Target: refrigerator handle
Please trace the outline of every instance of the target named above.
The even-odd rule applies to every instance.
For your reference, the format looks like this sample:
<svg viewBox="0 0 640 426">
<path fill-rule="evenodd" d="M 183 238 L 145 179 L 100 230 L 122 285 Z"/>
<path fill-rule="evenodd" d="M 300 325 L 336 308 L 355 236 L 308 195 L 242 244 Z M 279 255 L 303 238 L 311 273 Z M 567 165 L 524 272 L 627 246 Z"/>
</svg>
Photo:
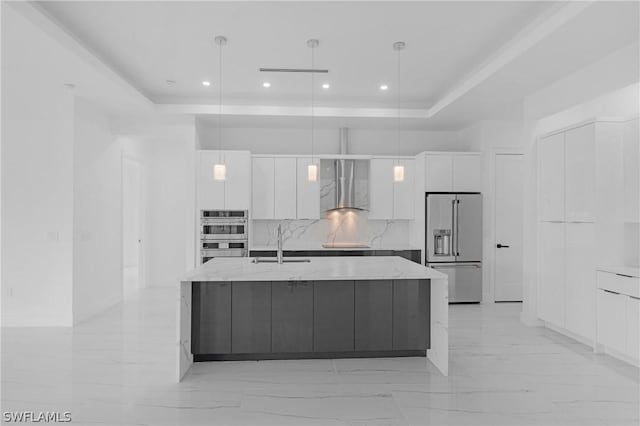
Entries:
<svg viewBox="0 0 640 426">
<path fill-rule="evenodd" d="M 457 257 L 461 255 L 460 254 L 458 250 L 459 248 L 459 207 L 460 201 L 456 196 L 455 221 L 455 251 L 454 255 Z"/>
<path fill-rule="evenodd" d="M 457 245 L 457 241 L 456 218 L 456 200 L 455 198 L 450 202 L 452 203 L 451 210 L 451 255 L 456 256 Z"/>
</svg>

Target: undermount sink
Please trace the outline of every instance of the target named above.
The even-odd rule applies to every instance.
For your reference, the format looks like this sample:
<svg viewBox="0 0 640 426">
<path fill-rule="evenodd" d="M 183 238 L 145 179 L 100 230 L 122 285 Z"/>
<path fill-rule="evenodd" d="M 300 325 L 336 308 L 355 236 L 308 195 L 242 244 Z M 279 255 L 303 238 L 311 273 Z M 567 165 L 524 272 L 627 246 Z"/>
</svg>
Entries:
<svg viewBox="0 0 640 426">
<path fill-rule="evenodd" d="M 263 263 L 278 263 L 278 262 L 277 258 L 264 258 L 256 257 L 252 259 L 252 263 L 256 264 Z M 301 258 L 285 258 L 284 260 L 283 258 L 283 263 L 307 263 L 311 262 L 311 259 Z"/>
</svg>

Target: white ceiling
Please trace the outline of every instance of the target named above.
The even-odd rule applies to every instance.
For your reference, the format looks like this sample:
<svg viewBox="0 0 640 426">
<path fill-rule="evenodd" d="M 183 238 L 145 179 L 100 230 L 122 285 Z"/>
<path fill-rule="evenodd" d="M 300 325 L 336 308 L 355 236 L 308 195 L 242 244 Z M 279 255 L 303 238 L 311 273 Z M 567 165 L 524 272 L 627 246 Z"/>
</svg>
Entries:
<svg viewBox="0 0 640 426">
<path fill-rule="evenodd" d="M 391 46 L 394 41 L 404 40 L 408 47 L 402 54 L 402 103 L 405 108 L 427 109 L 445 96 L 497 52 L 526 26 L 542 19 L 560 4 L 556 2 L 443 2 L 174 2 L 154 1 L 132 2 L 46 1 L 38 5 L 106 63 L 154 102 L 164 104 L 192 104 L 215 105 L 218 101 L 218 50 L 212 39 L 219 34 L 226 35 L 230 42 L 224 49 L 224 103 L 238 105 L 307 106 L 310 101 L 310 79 L 308 75 L 258 73 L 258 67 L 309 67 L 311 58 L 306 39 L 319 38 L 321 45 L 316 51 L 316 67 L 329 68 L 330 74 L 317 77 L 316 105 L 332 108 L 393 108 L 396 104 L 396 58 Z M 597 2 L 491 75 L 423 124 L 427 128 L 458 128 L 480 118 L 518 118 L 519 110 L 512 107 L 526 95 L 638 39 L 638 2 Z M 381 83 L 388 83 L 391 89 L 382 93 L 378 88 Z M 325 81 L 331 84 L 331 90 L 324 91 L 318 86 Z M 269 90 L 261 86 L 265 79 L 273 84 Z M 200 84 L 209 79 L 213 84 L 207 89 Z M 167 78 L 177 82 L 172 88 L 166 84 Z M 349 119 L 366 123 L 366 119 Z"/>
</svg>

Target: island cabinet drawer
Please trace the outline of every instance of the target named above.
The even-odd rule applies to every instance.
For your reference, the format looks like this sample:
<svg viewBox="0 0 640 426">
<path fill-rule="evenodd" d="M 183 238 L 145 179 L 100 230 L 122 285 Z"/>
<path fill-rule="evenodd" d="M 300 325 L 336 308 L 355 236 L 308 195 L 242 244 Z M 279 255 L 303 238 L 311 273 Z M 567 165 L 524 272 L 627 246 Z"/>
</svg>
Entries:
<svg viewBox="0 0 640 426">
<path fill-rule="evenodd" d="M 355 338 L 354 345 L 356 351 L 385 351 L 392 350 L 392 326 L 393 304 L 393 280 L 357 280 L 355 284 L 355 303 L 354 326 Z"/>
<path fill-rule="evenodd" d="M 597 274 L 597 284 L 598 288 L 635 297 L 640 297 L 640 278 L 628 276 L 620 274 L 598 271 Z"/>
<path fill-rule="evenodd" d="M 231 306 L 232 318 L 231 322 L 232 328 L 232 352 L 244 354 L 253 353 L 271 353 L 271 282 L 232 282 L 232 289 Z"/>
<path fill-rule="evenodd" d="M 227 354 L 231 352 L 231 284 L 226 282 L 194 282 L 192 289 L 192 353 L 196 355 L 203 354 Z"/>
<path fill-rule="evenodd" d="M 354 350 L 354 281 L 315 281 L 314 286 L 314 352 L 341 352 Z"/>
<path fill-rule="evenodd" d="M 393 280 L 393 350 L 424 350 L 429 348 L 430 336 L 429 312 L 430 304 L 430 288 L 428 280 Z"/>
<path fill-rule="evenodd" d="M 272 305 L 271 326 L 271 353 L 297 353 L 313 351 L 313 307 L 314 303 L 313 282 L 309 281 L 298 281 L 296 282 L 272 282 L 271 289 L 272 293 L 271 300 Z"/>
</svg>

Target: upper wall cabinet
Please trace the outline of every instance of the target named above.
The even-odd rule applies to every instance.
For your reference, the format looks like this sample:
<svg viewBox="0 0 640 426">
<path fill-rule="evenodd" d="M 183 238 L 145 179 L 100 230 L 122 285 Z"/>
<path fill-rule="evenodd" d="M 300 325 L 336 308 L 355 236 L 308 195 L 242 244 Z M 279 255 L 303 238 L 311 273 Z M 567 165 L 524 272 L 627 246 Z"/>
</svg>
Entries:
<svg viewBox="0 0 640 426">
<path fill-rule="evenodd" d="M 297 162 L 297 219 L 320 219 L 320 178 L 312 182 L 308 181 L 308 166 L 312 164 L 312 159 L 308 157 L 298 157 Z M 319 160 L 314 158 L 313 162 L 320 170 Z"/>
<path fill-rule="evenodd" d="M 221 151 L 203 150 L 197 152 L 198 175 L 197 184 L 197 199 L 198 209 L 241 210 L 248 210 L 251 202 L 251 175 L 248 171 L 251 165 L 251 157 L 249 151 Z M 213 166 L 222 161 L 226 166 L 226 180 L 217 182 L 213 177 Z"/>
<path fill-rule="evenodd" d="M 565 185 L 565 221 L 570 222 L 594 222 L 595 174 L 595 124 L 590 124 L 569 130 L 564 135 Z"/>
<path fill-rule="evenodd" d="M 384 220 L 391 219 L 410 220 L 414 218 L 414 178 L 415 174 L 414 167 L 415 160 L 411 159 L 375 158 L 370 161 L 370 204 L 369 219 L 380 219 Z M 404 166 L 404 180 L 400 182 L 394 182 L 393 169 L 396 164 Z"/>
<path fill-rule="evenodd" d="M 425 157 L 425 192 L 449 192 L 453 191 L 453 155 L 449 154 L 427 154 Z"/>
<path fill-rule="evenodd" d="M 625 122 L 623 140 L 624 138 L 624 189 L 625 211 L 624 216 L 626 222 L 634 222 L 636 223 L 640 221 L 640 145 L 639 118 Z"/>
<path fill-rule="evenodd" d="M 482 188 L 482 168 L 481 155 L 478 153 L 429 153 L 425 155 L 425 192 L 481 192 Z"/>
<path fill-rule="evenodd" d="M 369 219 L 392 219 L 394 211 L 394 193 L 393 170 L 394 160 L 387 158 L 379 158 L 370 160 L 370 194 L 370 204 Z"/>
<path fill-rule="evenodd" d="M 311 219 L 319 217 L 319 182 L 307 182 L 307 167 L 310 161 L 304 158 L 287 157 L 255 156 L 252 160 L 253 175 L 252 192 L 252 219 L 293 219 L 300 218 Z"/>
<path fill-rule="evenodd" d="M 540 218 L 541 221 L 554 221 L 559 222 L 564 221 L 564 155 L 564 134 L 560 133 L 540 139 L 538 143 L 539 170 Z"/>
<path fill-rule="evenodd" d="M 477 154 L 455 154 L 453 157 L 453 187 L 455 192 L 481 192 L 482 182 L 482 170 L 481 155 Z"/>
<path fill-rule="evenodd" d="M 399 182 L 393 182 L 393 219 L 401 219 L 412 220 L 414 217 L 414 190 L 415 168 L 415 160 L 411 159 L 399 159 L 398 164 L 404 167 L 404 180 Z"/>
<path fill-rule="evenodd" d="M 270 157 L 253 157 L 252 162 L 252 219 L 274 219 L 275 185 L 275 179 L 274 172 L 275 166 L 274 159 Z"/>
</svg>

